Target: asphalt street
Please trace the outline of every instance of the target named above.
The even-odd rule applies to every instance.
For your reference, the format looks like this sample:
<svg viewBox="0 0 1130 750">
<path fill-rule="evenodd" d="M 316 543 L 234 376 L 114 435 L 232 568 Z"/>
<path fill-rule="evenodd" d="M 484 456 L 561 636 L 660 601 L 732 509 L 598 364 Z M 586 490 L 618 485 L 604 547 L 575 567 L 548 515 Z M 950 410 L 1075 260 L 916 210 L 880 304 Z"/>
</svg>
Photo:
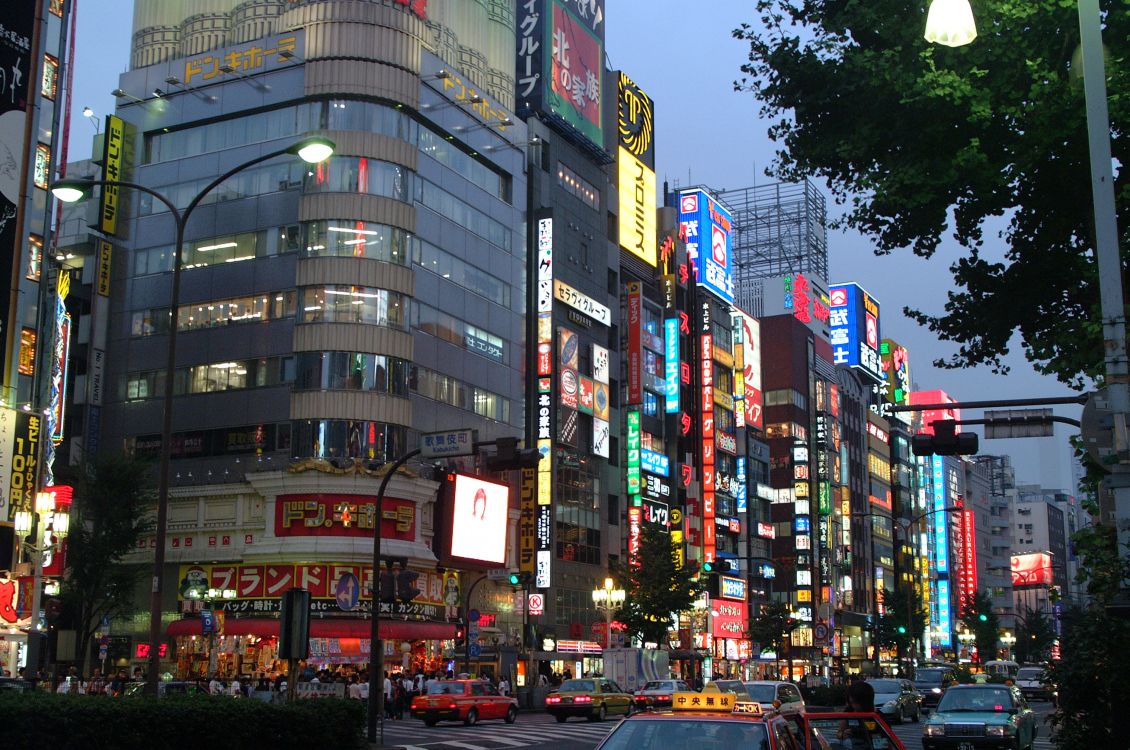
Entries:
<svg viewBox="0 0 1130 750">
<path fill-rule="evenodd" d="M 548 714 L 541 712 L 522 712 L 514 725 L 508 725 L 501 721 L 485 721 L 469 728 L 457 723 L 446 723 L 427 728 L 421 721 L 407 718 L 386 723 L 383 744 L 412 750 L 505 750 L 513 748 L 553 748 L 557 750 L 578 750 L 594 748 L 619 722 L 619 717 L 602 723 L 571 719 L 560 725 Z M 1039 717 L 1039 733 L 1033 750 L 1051 750 L 1050 729 L 1046 721 L 1052 710 L 1052 705 L 1046 701 L 1031 704 Z M 921 750 L 921 723 L 906 722 L 892 728 L 907 750 Z"/>
</svg>

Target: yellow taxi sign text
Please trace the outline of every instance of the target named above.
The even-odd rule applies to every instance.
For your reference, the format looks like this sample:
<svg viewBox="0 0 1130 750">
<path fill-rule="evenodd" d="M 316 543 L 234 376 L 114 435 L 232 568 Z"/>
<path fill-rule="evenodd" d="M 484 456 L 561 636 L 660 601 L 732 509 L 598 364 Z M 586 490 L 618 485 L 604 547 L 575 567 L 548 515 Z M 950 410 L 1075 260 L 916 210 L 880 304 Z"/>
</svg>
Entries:
<svg viewBox="0 0 1130 750">
<path fill-rule="evenodd" d="M 762 714 L 762 709 L 760 704 L 756 702 L 744 702 L 740 701 L 735 703 L 732 713 L 737 714 L 760 715 Z"/>
<path fill-rule="evenodd" d="M 674 692 L 672 699 L 672 709 L 676 711 L 706 711 L 733 712 L 737 696 L 733 693 L 705 690 L 701 692 Z"/>
</svg>

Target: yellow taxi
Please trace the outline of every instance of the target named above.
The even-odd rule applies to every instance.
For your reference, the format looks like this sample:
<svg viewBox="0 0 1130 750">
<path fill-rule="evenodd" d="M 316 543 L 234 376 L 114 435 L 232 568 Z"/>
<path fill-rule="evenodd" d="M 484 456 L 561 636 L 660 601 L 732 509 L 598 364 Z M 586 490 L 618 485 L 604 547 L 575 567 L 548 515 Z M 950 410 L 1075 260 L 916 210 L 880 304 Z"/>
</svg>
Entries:
<svg viewBox="0 0 1130 750">
<path fill-rule="evenodd" d="M 598 750 L 732 750 L 739 748 L 762 750 L 907 750 L 877 714 L 840 712 L 782 714 L 775 710 L 765 710 L 759 704 L 732 693 L 711 689 L 709 685 L 701 692 L 678 692 L 673 695 L 671 709 L 632 714 L 621 722 L 598 746 Z"/>
</svg>

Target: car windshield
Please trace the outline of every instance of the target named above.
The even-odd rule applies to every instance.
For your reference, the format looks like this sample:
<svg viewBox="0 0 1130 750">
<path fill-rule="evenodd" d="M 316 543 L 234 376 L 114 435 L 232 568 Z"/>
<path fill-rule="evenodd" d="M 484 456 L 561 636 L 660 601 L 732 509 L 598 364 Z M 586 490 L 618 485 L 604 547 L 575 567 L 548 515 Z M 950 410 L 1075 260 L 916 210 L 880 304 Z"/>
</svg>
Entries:
<svg viewBox="0 0 1130 750">
<path fill-rule="evenodd" d="M 915 680 L 916 682 L 925 683 L 941 683 L 943 676 L 943 670 L 925 669 L 921 669 L 916 672 Z"/>
<path fill-rule="evenodd" d="M 1044 668 L 1035 667 L 1037 668 L 1022 668 L 1018 671 L 1017 678 L 1021 680 L 1041 680 L 1043 677 Z"/>
<path fill-rule="evenodd" d="M 642 690 L 647 691 L 673 691 L 675 688 L 674 683 L 670 682 L 656 681 L 649 681 L 643 686 Z"/>
<path fill-rule="evenodd" d="M 775 698 L 775 687 L 772 685 L 761 685 L 754 683 L 745 683 L 745 687 L 751 699 L 760 703 L 771 703 Z"/>
<path fill-rule="evenodd" d="M 445 694 L 460 695 L 464 694 L 464 688 L 462 683 L 456 682 L 436 682 L 431 685 L 427 691 L 429 695 L 441 695 Z"/>
<path fill-rule="evenodd" d="M 982 712 L 1003 712 L 1014 708 L 1011 693 L 1006 688 L 990 687 L 984 688 L 952 689 L 945 693 L 938 707 L 939 712 L 971 711 Z"/>
<path fill-rule="evenodd" d="M 668 718 L 660 719 L 635 718 L 622 722 L 608 737 L 602 746 L 603 750 L 636 750 L 643 747 L 652 750 L 683 750 L 694 747 L 698 750 L 733 750 L 737 748 L 749 748 L 753 750 L 770 747 L 764 723 L 750 721 L 716 720 L 699 718 L 673 719 Z"/>
<path fill-rule="evenodd" d="M 873 687 L 875 694 L 896 694 L 900 692 L 900 686 L 897 680 L 883 680 L 868 680 L 867 683 Z"/>
<path fill-rule="evenodd" d="M 592 692 L 596 690 L 594 680 L 580 680 L 575 679 L 564 681 L 560 687 L 560 692 Z"/>
</svg>

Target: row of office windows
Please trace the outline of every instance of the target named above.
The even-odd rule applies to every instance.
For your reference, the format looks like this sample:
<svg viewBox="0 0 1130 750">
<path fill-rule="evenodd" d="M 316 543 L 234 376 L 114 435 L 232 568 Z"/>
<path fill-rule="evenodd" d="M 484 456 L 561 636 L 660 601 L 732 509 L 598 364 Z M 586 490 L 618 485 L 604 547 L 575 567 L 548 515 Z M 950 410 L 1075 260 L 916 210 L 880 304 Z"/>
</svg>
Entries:
<svg viewBox="0 0 1130 750">
<path fill-rule="evenodd" d="M 370 102 L 339 99 L 304 103 L 218 122 L 150 135 L 145 143 L 145 163 L 155 163 L 220 151 L 250 144 L 304 135 L 318 130 L 369 132 L 381 134 L 413 144 L 423 153 L 499 199 L 510 202 L 511 181 L 439 134 L 422 125 L 401 110 Z"/>
<path fill-rule="evenodd" d="M 412 329 L 418 330 L 488 358 L 499 363 L 505 363 L 505 343 L 502 338 L 486 330 L 473 325 L 426 304 L 413 299 L 411 318 Z"/>
<path fill-rule="evenodd" d="M 185 242 L 182 268 L 188 269 L 235 262 L 296 252 L 300 248 L 301 228 L 295 223 L 257 231 L 223 235 Z M 171 244 L 133 250 L 132 262 L 133 276 L 172 272 L 175 247 Z"/>
<path fill-rule="evenodd" d="M 409 392 L 501 422 L 509 422 L 510 401 L 499 394 L 463 382 L 456 378 L 397 359 L 376 355 L 341 352 L 303 353 L 296 356 L 268 357 L 197 365 L 177 370 L 174 380 L 174 395 L 198 394 L 293 384 L 295 390 L 369 390 L 407 397 Z M 125 400 L 142 400 L 163 397 L 165 378 L 163 369 L 126 374 L 120 396 Z"/>
<path fill-rule="evenodd" d="M 178 332 L 212 328 L 247 322 L 258 322 L 288 318 L 295 315 L 297 295 L 295 289 L 277 292 L 189 304 L 178 309 Z M 131 335 L 137 337 L 166 334 L 169 329 L 169 308 L 163 307 L 131 312 Z"/>
</svg>

